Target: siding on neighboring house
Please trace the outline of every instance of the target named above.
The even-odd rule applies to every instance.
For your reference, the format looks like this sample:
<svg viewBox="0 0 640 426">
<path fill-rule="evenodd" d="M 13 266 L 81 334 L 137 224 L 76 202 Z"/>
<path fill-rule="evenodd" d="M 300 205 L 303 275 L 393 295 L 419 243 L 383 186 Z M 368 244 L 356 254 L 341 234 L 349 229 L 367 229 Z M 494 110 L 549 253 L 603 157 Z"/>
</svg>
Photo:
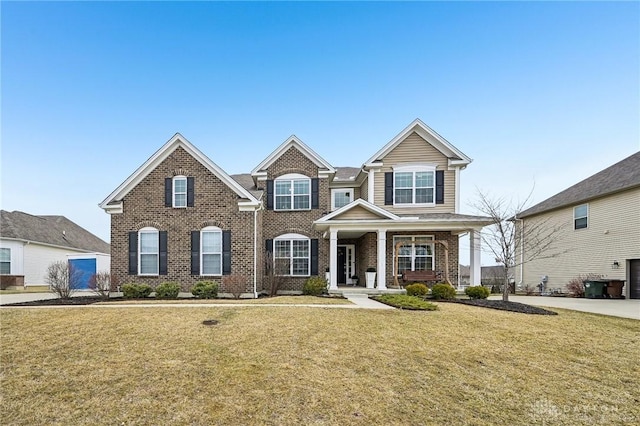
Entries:
<svg viewBox="0 0 640 426">
<path fill-rule="evenodd" d="M 123 198 L 123 213 L 111 215 L 112 274 L 120 285 L 129 282 L 144 282 L 153 286 L 166 281 L 175 281 L 180 283 L 185 291 L 190 290 L 192 285 L 201 280 L 215 280 L 221 283 L 220 293 L 227 292 L 224 276 L 204 276 L 191 274 L 191 232 L 200 230 L 206 226 L 216 226 L 225 231 L 231 231 L 231 273 L 246 277 L 245 293 L 252 293 L 254 213 L 249 211 L 238 211 L 238 195 L 221 180 L 182 148 L 178 147 Z M 138 231 L 148 225 L 167 232 L 167 257 L 168 275 L 150 276 L 129 275 L 128 264 L 129 232 Z M 184 175 L 195 179 L 195 197 L 194 207 L 180 208 L 165 207 L 165 179 L 176 175 Z"/>
<path fill-rule="evenodd" d="M 23 261 L 24 257 L 23 253 L 25 243 L 21 241 L 17 241 L 2 239 L 0 239 L 0 248 L 6 248 L 10 249 L 11 256 L 10 259 L 11 264 L 10 267 L 10 275 L 24 275 L 24 268 Z"/>
<path fill-rule="evenodd" d="M 58 248 L 46 246 L 35 243 L 24 244 L 24 281 L 25 285 L 47 285 L 46 280 L 47 267 L 53 262 L 62 261 L 67 261 L 67 254 L 86 253 L 85 251 L 75 250 L 67 248 Z"/>
<path fill-rule="evenodd" d="M 565 229 L 559 234 L 555 245 L 567 252 L 553 258 L 534 260 L 516 268 L 516 283 L 534 286 L 540 283 L 541 276 L 548 275 L 547 289 L 564 288 L 568 281 L 578 275 L 591 273 L 604 275 L 608 278 L 626 280 L 625 271 L 625 259 L 640 259 L 640 187 L 586 202 L 589 207 L 588 228 L 573 230 L 573 207 L 586 203 L 580 203 L 524 219 L 525 228 L 536 221 L 549 220 L 549 226 L 563 225 Z M 620 269 L 612 269 L 613 260 L 619 261 Z"/>
<path fill-rule="evenodd" d="M 413 132 L 382 159 L 383 167 L 375 172 L 374 179 L 375 192 L 374 203 L 393 213 L 407 214 L 428 213 L 453 213 L 455 209 L 455 171 L 448 169 L 448 158 L 417 134 Z M 444 170 L 444 203 L 435 205 L 431 207 L 396 207 L 384 204 L 385 172 L 393 172 L 393 167 L 407 163 L 428 163 L 437 165 L 437 171 Z"/>
</svg>

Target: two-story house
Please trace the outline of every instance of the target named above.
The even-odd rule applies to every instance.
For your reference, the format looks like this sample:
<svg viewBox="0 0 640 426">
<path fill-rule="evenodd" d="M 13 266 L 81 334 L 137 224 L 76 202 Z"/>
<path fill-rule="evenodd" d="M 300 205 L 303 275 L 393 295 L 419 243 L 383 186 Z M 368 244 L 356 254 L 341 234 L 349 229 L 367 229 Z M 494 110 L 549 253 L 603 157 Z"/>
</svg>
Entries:
<svg viewBox="0 0 640 426">
<path fill-rule="evenodd" d="M 360 167 L 334 167 L 295 136 L 291 136 L 249 173 L 230 176 L 181 135 L 175 135 L 99 205 L 111 216 L 112 274 L 119 282 L 145 282 L 156 285 L 164 281 L 178 281 L 186 291 L 197 281 L 211 279 L 219 280 L 223 294 L 231 276 L 246 282 L 244 295 L 254 297 L 266 290 L 265 275 L 270 268 L 282 278 L 281 292 L 299 292 L 308 276 L 329 274 L 330 290 L 336 291 L 342 285 L 355 285 L 358 276 L 362 285 L 367 268 L 376 268 L 376 288 L 381 292 L 395 283 L 402 271 L 435 270 L 455 285 L 457 280 L 459 235 L 471 233 L 471 284 L 480 284 L 480 229 L 491 222 L 488 218 L 459 214 L 460 173 L 472 160 L 419 120 L 415 120 Z"/>
</svg>

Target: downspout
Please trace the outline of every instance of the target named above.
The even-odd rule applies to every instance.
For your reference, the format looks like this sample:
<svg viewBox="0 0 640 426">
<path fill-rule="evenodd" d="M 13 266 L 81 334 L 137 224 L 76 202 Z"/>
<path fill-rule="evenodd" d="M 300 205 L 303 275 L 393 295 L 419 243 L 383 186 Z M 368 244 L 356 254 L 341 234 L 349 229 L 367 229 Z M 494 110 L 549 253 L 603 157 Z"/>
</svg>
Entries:
<svg viewBox="0 0 640 426">
<path fill-rule="evenodd" d="M 258 211 L 262 210 L 263 205 L 261 201 L 259 207 L 254 210 L 254 237 L 253 252 L 254 250 L 253 257 L 254 264 L 253 281 L 253 286 L 254 298 L 256 299 L 258 298 L 257 289 L 257 217 Z"/>
<path fill-rule="evenodd" d="M 520 237 L 521 241 L 520 252 L 520 277 L 519 286 L 523 286 L 523 281 L 524 253 L 524 224 L 523 219 L 518 219 L 516 214 L 515 217 L 514 215 L 516 221 L 520 221 L 521 225 L 520 230 Z"/>
</svg>

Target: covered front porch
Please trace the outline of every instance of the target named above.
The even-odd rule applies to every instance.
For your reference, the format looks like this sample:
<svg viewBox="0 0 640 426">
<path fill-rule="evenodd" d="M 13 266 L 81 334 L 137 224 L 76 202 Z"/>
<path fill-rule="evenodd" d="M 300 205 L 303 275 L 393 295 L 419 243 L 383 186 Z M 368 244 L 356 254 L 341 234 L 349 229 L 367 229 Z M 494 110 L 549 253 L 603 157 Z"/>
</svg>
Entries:
<svg viewBox="0 0 640 426">
<path fill-rule="evenodd" d="M 448 280 L 454 286 L 459 285 L 459 237 L 467 232 L 470 237 L 470 285 L 480 285 L 480 264 L 481 254 L 480 231 L 487 224 L 487 218 L 455 214 L 439 214 L 410 217 L 401 217 L 359 199 L 359 204 L 357 212 L 334 212 L 315 222 L 313 227 L 324 232 L 324 238 L 329 239 L 329 270 L 327 274 L 330 292 L 359 291 L 376 291 L 401 290 L 404 284 L 400 278 L 403 271 L 434 271 L 440 274 L 442 281 Z"/>
</svg>

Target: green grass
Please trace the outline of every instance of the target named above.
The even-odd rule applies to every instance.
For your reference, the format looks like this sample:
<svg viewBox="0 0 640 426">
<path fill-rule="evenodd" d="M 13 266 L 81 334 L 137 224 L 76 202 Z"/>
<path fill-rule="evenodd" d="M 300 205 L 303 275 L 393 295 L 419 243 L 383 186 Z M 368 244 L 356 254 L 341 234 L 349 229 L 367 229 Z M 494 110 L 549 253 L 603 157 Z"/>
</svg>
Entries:
<svg viewBox="0 0 640 426">
<path fill-rule="evenodd" d="M 57 309 L 0 309 L 0 364 L 2 423 L 14 425 L 211 425 L 215 424 L 270 425 L 320 424 L 325 425 L 412 425 L 435 424 L 458 425 L 551 425 L 638 424 L 640 420 L 640 374 L 638 358 L 640 351 L 640 321 L 563 311 L 557 316 L 531 316 L 443 303 L 437 311 L 246 307 L 176 308 L 132 308 L 102 307 Z M 207 318 L 220 321 L 215 327 L 201 324 Z"/>
<path fill-rule="evenodd" d="M 424 310 L 434 311 L 438 309 L 438 305 L 426 301 L 422 298 L 417 296 L 412 296 L 400 294 L 387 294 L 373 297 L 373 299 L 391 306 L 401 309 Z"/>
</svg>

